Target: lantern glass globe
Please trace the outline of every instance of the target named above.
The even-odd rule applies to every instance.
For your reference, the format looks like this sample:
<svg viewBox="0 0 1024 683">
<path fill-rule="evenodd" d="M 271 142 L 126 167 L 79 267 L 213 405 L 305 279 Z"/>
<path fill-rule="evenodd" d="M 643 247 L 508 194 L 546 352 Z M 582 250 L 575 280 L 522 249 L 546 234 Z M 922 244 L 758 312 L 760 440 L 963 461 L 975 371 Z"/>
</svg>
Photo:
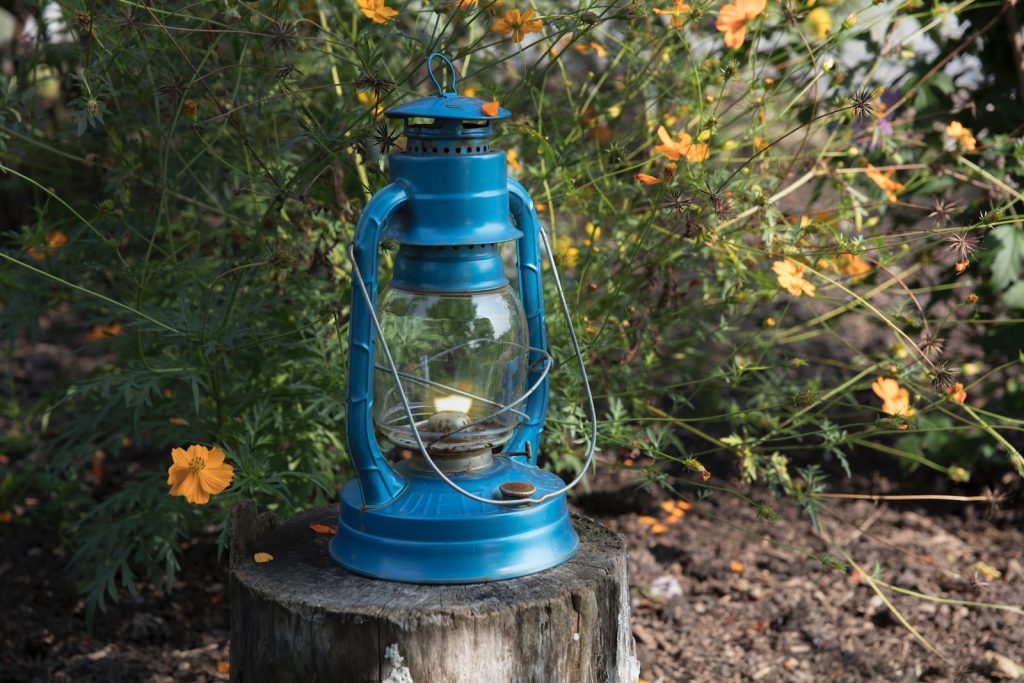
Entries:
<svg viewBox="0 0 1024 683">
<path fill-rule="evenodd" d="M 459 457 L 488 452 L 508 442 L 520 419 L 514 411 L 492 414 L 518 400 L 525 390 L 529 359 L 528 334 L 524 310 L 512 288 L 507 285 L 486 291 L 451 293 L 421 292 L 387 287 L 380 298 L 379 313 L 382 330 L 401 376 L 402 386 L 411 406 L 418 431 L 432 458 Z M 377 343 L 373 417 L 380 432 L 395 445 L 418 453 L 418 446 L 381 345 Z"/>
</svg>

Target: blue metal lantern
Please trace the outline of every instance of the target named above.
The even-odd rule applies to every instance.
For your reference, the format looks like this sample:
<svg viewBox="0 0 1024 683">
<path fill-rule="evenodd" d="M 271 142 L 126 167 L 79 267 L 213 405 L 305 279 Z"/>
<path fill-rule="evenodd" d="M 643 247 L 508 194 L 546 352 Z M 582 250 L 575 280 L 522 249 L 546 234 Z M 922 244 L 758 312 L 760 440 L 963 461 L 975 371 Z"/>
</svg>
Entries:
<svg viewBox="0 0 1024 683">
<path fill-rule="evenodd" d="M 403 120 L 407 148 L 389 157 L 392 182 L 371 199 L 358 222 L 350 251 L 354 282 L 350 322 L 350 371 L 347 404 L 347 445 L 358 477 L 341 488 L 339 529 L 329 548 L 335 560 L 350 571 L 377 578 L 418 583 L 469 583 L 518 577 L 556 566 L 574 555 L 579 544 L 568 515 L 566 492 L 582 478 L 592 460 L 596 436 L 593 402 L 553 257 L 528 192 L 506 174 L 506 153 L 489 147 L 493 121 L 511 116 L 504 108 L 489 116 L 483 112 L 484 101 L 455 94 L 455 68 L 445 56 L 435 53 L 427 58 L 428 72 L 435 57 L 446 63 L 451 79 L 447 93 L 431 71 L 430 76 L 439 93 L 386 111 L 388 117 Z M 541 279 L 541 240 L 545 244 L 585 390 L 591 418 L 590 442 L 585 466 L 570 484 L 536 466 L 548 399 L 548 375 L 552 362 L 547 349 Z M 378 253 L 383 239 L 399 244 L 389 285 L 378 292 Z M 516 244 L 518 292 L 509 283 L 499 247 L 506 242 Z M 414 454 L 393 466 L 385 458 L 376 436 L 378 432 L 393 444 Z"/>
</svg>

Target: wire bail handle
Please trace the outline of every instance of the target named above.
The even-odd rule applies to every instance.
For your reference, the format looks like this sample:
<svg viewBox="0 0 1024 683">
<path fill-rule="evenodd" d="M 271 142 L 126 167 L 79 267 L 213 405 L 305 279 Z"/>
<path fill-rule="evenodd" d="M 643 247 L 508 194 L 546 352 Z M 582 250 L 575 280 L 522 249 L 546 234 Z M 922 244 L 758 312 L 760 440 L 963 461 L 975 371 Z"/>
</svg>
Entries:
<svg viewBox="0 0 1024 683">
<path fill-rule="evenodd" d="M 426 58 L 426 67 L 431 80 L 437 89 L 439 97 L 453 97 L 457 95 L 456 86 L 456 71 L 453 63 L 447 56 L 439 52 L 433 52 Z M 445 92 L 444 86 L 438 80 L 433 71 L 432 63 L 435 58 L 439 58 L 447 65 L 450 76 L 450 92 Z"/>
</svg>

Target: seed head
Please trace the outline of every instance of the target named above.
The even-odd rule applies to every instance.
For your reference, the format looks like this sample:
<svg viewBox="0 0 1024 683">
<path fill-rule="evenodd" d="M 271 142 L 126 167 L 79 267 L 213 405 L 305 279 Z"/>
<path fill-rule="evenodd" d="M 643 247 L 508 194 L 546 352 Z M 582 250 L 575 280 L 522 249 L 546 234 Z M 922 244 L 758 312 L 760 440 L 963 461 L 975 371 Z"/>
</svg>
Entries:
<svg viewBox="0 0 1024 683">
<path fill-rule="evenodd" d="M 290 62 L 286 62 L 281 64 L 276 68 L 275 75 L 278 80 L 287 80 L 291 75 L 296 73 L 302 76 L 302 72 L 298 69 L 294 63 Z"/>
<path fill-rule="evenodd" d="M 934 200 L 932 206 L 932 210 L 928 215 L 932 219 L 933 227 L 942 227 L 952 222 L 953 219 L 960 208 L 957 202 L 947 197 L 941 197 Z"/>
<path fill-rule="evenodd" d="M 393 131 L 389 129 L 386 123 L 380 122 L 377 126 L 374 133 L 371 138 L 380 149 L 382 153 L 387 154 L 393 148 L 398 148 L 397 141 L 401 136 L 397 131 Z"/>
<path fill-rule="evenodd" d="M 370 90 L 374 95 L 376 100 L 379 101 L 393 89 L 395 85 L 393 81 L 378 76 L 374 74 L 365 73 L 356 81 L 356 85 L 359 90 Z"/>
<path fill-rule="evenodd" d="M 869 89 L 864 89 L 855 94 L 852 98 L 851 105 L 857 118 L 860 119 L 866 119 L 873 118 L 875 109 L 874 105 L 875 95 L 874 91 Z"/>
<path fill-rule="evenodd" d="M 942 362 L 937 364 L 931 374 L 931 380 L 933 389 L 938 393 L 945 393 L 954 386 L 956 378 L 959 373 L 955 368 L 950 367 L 947 362 Z"/>
<path fill-rule="evenodd" d="M 274 22 L 267 30 L 271 47 L 278 50 L 287 51 L 293 47 L 297 39 L 297 31 L 295 25 L 290 22 Z"/>
<path fill-rule="evenodd" d="M 163 80 L 157 89 L 158 94 L 166 98 L 172 105 L 175 105 L 182 99 L 187 89 L 186 81 L 180 76 L 172 74 Z"/>
<path fill-rule="evenodd" d="M 967 261 L 976 249 L 980 241 L 978 237 L 969 231 L 965 230 L 955 235 L 949 237 L 945 240 L 947 244 L 946 250 L 953 258 L 957 262 Z"/>
</svg>

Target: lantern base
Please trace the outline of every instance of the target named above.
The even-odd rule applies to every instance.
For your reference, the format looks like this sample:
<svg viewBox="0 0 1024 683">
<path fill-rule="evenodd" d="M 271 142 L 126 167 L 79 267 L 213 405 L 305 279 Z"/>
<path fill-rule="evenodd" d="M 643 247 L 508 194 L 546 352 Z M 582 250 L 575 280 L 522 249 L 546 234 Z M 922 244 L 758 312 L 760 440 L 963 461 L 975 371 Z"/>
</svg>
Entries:
<svg viewBox="0 0 1024 683">
<path fill-rule="evenodd" d="M 395 467 L 408 484 L 395 500 L 380 508 L 364 509 L 357 480 L 349 482 L 342 488 L 338 530 L 329 547 L 332 558 L 351 572 L 375 578 L 412 583 L 441 584 L 485 582 L 524 576 L 557 566 L 576 554 L 579 542 L 571 524 L 565 494 L 540 504 L 505 507 L 473 501 L 454 490 L 439 477 L 413 468 L 408 462 Z M 562 481 L 554 474 L 504 458 L 498 458 L 490 468 L 449 477 L 463 488 L 480 497 L 500 499 L 499 486 L 507 482 L 524 482 L 537 487 L 537 496 L 562 488 Z"/>
</svg>

